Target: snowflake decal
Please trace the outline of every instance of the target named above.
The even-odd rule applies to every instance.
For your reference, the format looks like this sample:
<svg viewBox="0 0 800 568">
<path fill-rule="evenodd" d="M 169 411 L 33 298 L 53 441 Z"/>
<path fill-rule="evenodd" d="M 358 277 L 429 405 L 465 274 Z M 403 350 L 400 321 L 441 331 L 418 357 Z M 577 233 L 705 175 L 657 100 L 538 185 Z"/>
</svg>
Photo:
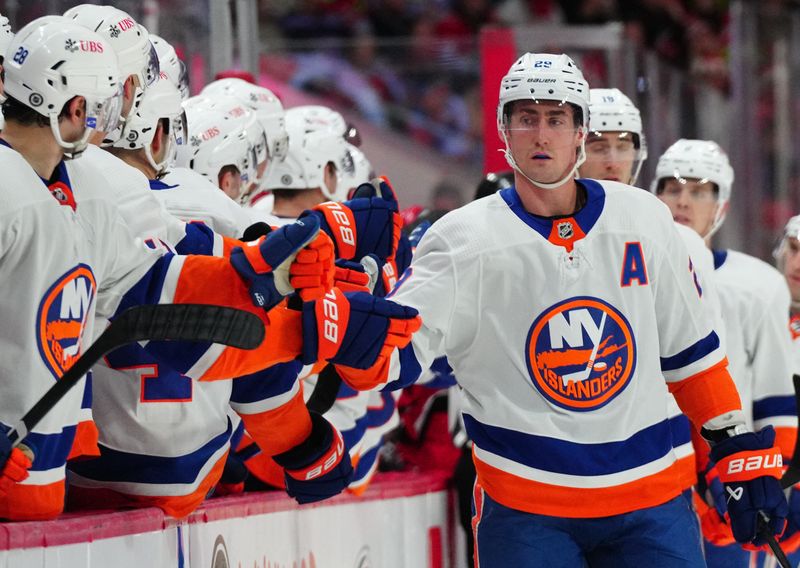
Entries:
<svg viewBox="0 0 800 568">
<path fill-rule="evenodd" d="M 121 30 L 114 24 L 113 24 L 109 26 L 109 33 L 112 38 L 117 38 L 121 34 Z"/>
<path fill-rule="evenodd" d="M 72 52 L 76 52 L 79 48 L 78 44 L 75 40 L 71 39 L 67 39 L 65 43 L 65 50 Z"/>
<path fill-rule="evenodd" d="M 195 147 L 200 146 L 201 142 L 200 138 L 196 136 L 192 136 L 190 139 L 190 144 Z"/>
</svg>

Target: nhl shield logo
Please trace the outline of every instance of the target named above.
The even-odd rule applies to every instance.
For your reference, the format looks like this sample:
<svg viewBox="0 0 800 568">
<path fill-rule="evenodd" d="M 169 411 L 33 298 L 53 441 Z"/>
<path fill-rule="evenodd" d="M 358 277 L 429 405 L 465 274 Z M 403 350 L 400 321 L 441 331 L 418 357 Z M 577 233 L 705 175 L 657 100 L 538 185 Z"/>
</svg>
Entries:
<svg viewBox="0 0 800 568">
<path fill-rule="evenodd" d="M 574 233 L 573 223 L 569 221 L 565 221 L 558 223 L 557 228 L 558 236 L 562 239 L 567 240 L 571 238 Z"/>
</svg>

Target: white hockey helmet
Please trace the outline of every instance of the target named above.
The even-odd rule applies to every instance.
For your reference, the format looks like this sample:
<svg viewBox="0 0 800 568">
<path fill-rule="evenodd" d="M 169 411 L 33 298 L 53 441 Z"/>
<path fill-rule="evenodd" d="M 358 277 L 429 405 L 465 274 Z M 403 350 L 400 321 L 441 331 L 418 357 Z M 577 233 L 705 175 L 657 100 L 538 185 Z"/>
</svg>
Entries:
<svg viewBox="0 0 800 568">
<path fill-rule="evenodd" d="M 662 155 L 659 159 L 650 189 L 655 194 L 659 193 L 664 180 L 673 178 L 683 183 L 688 179 L 697 179 L 704 183 L 711 182 L 716 185 L 718 191 L 715 217 L 707 234 L 701 236 L 708 239 L 717 231 L 724 221 L 727 211 L 727 205 L 730 199 L 734 177 L 734 173 L 724 150 L 714 141 L 690 139 L 680 139 L 671 145 Z"/>
<path fill-rule="evenodd" d="M 268 165 L 262 177 L 265 179 L 272 164 L 285 158 L 288 151 L 288 136 L 285 126 L 285 112 L 282 104 L 272 91 L 239 78 L 225 78 L 214 81 L 203 88 L 201 94 L 213 97 L 221 95 L 232 97 L 238 99 L 254 112 L 257 119 L 261 125 L 266 136 L 267 146 L 266 145 Z"/>
<path fill-rule="evenodd" d="M 627 96 L 618 89 L 597 88 L 590 90 L 588 134 L 588 142 L 592 141 L 592 135 L 596 133 L 613 132 L 619 132 L 631 135 L 636 152 L 633 161 L 633 167 L 630 180 L 625 183 L 633 185 L 637 179 L 644 161 L 647 157 L 647 146 L 640 113 L 638 109 Z"/>
<path fill-rule="evenodd" d="M 92 31 L 61 16 L 45 16 L 29 23 L 15 35 L 6 52 L 11 56 L 4 62 L 5 74 L 5 93 L 16 100 L 48 118 L 55 139 L 69 157 L 76 157 L 84 150 L 93 131 L 105 132 L 118 126 L 122 104 L 122 85 L 116 56 L 106 40 Z M 77 95 L 86 98 L 86 130 L 80 140 L 66 143 L 61 137 L 58 118 L 65 104 Z"/>
<path fill-rule="evenodd" d="M 134 105 L 128 114 L 133 114 L 144 90 L 159 79 L 159 63 L 157 54 L 146 29 L 135 21 L 129 14 L 113 6 L 89 4 L 82 4 L 65 11 L 64 16 L 94 31 L 103 37 L 111 46 L 118 59 L 119 70 L 124 82 L 130 75 L 136 78 Z"/>
<path fill-rule="evenodd" d="M 585 133 L 589 116 L 589 87 L 581 71 L 570 57 L 565 54 L 524 53 L 511 67 L 501 81 L 497 111 L 497 123 L 498 131 L 506 146 L 504 154 L 509 165 L 536 186 L 545 189 L 555 189 L 574 176 L 585 159 L 585 135 L 579 147 L 575 165 L 561 180 L 551 183 L 536 182 L 523 173 L 512 156 L 506 134 L 510 115 L 509 103 L 521 100 L 546 101 L 556 101 L 562 104 L 569 104 L 581 112 L 575 121 Z"/>
<path fill-rule="evenodd" d="M 171 44 L 159 36 L 154 34 L 150 34 L 150 39 L 155 49 L 158 58 L 160 71 L 161 75 L 161 79 L 166 78 L 172 82 L 178 89 L 183 100 L 189 99 L 190 92 L 187 69 L 185 63 L 179 58 L 175 49 Z"/>
<path fill-rule="evenodd" d="M 13 40 L 14 34 L 11 28 L 8 18 L 0 14 L 0 58 L 4 57 L 12 40 Z"/>
<path fill-rule="evenodd" d="M 135 113 L 130 116 L 123 127 L 121 139 L 114 143 L 114 147 L 124 149 L 132 150 L 144 148 L 147 159 L 150 164 L 160 175 L 175 158 L 176 146 L 179 140 L 183 142 L 186 131 L 186 122 L 185 113 L 181 105 L 181 94 L 171 81 L 165 80 L 157 83 L 151 87 L 145 92 Z M 157 163 L 152 155 L 151 146 L 160 119 L 165 119 L 168 138 L 166 151 L 162 160 Z"/>
<path fill-rule="evenodd" d="M 787 241 L 790 239 L 800 239 L 800 215 L 796 215 L 789 219 L 785 226 L 780 240 L 773 251 L 773 256 L 777 262 L 778 266 L 782 267 L 785 259 L 785 255 L 788 245 Z"/>
<path fill-rule="evenodd" d="M 237 168 L 243 182 L 247 182 L 244 176 L 250 171 L 249 157 L 251 149 L 241 120 L 229 116 L 221 109 L 216 107 L 203 97 L 192 97 L 183 102 L 183 107 L 186 113 L 188 132 L 186 143 L 178 146 L 177 165 L 190 168 L 207 177 L 217 186 L 219 182 L 219 171 L 226 166 L 233 166 Z"/>
<path fill-rule="evenodd" d="M 337 118 L 333 115 L 336 111 L 321 112 L 315 107 L 301 107 L 286 110 L 286 127 L 289 137 L 289 149 L 286 158 L 281 162 L 274 164 L 264 184 L 264 189 L 305 189 L 319 187 L 326 198 L 332 201 L 345 201 L 348 189 L 342 181 L 342 172 L 347 153 L 346 143 Z M 324 181 L 326 165 L 331 162 L 335 165 L 337 181 L 335 189 L 328 188 Z"/>
<path fill-rule="evenodd" d="M 245 162 L 246 168 L 242 173 L 242 181 L 249 185 L 257 180 L 258 165 L 267 159 L 266 136 L 254 113 L 244 104 L 236 98 L 224 95 L 218 95 L 210 96 L 202 93 L 194 99 L 194 104 L 201 106 L 211 106 L 221 111 L 225 116 L 239 124 L 244 131 L 248 144 L 248 152 Z"/>
</svg>

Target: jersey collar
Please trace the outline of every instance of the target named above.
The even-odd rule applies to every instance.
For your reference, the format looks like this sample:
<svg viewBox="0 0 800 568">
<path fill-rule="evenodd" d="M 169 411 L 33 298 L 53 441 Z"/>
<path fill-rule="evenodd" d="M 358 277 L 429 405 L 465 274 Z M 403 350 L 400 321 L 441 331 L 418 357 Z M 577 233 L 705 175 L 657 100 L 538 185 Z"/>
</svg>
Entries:
<svg viewBox="0 0 800 568">
<path fill-rule="evenodd" d="M 585 237 L 593 227 L 603 210 L 605 199 L 605 193 L 602 187 L 598 182 L 588 179 L 582 179 L 575 182 L 585 189 L 587 196 L 586 202 L 581 209 L 572 215 L 556 217 L 546 217 L 533 214 L 525 209 L 514 186 L 504 189 L 499 192 L 502 197 L 514 214 L 543 237 L 557 246 L 562 246 L 571 252 L 575 242 Z"/>
<path fill-rule="evenodd" d="M 714 269 L 716 270 L 720 268 L 725 262 L 727 258 L 728 254 L 728 250 L 712 250 L 712 254 L 714 263 Z"/>
<path fill-rule="evenodd" d="M 66 162 L 62 159 L 58 164 L 55 169 L 52 176 L 49 180 L 39 176 L 42 181 L 47 188 L 60 205 L 68 206 L 75 212 L 77 207 L 66 166 Z M 5 139 L 0 139 L 0 144 L 13 150 L 13 148 Z"/>
<path fill-rule="evenodd" d="M 163 190 L 172 189 L 178 187 L 178 184 L 173 185 L 169 185 L 162 181 L 157 179 L 149 179 L 150 190 Z"/>
</svg>

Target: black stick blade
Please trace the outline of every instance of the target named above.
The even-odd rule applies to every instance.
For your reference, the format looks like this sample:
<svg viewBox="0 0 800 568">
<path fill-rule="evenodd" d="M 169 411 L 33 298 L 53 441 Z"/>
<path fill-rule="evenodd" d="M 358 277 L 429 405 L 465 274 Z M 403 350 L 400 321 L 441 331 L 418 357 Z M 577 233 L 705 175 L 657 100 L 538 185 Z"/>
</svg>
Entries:
<svg viewBox="0 0 800 568">
<path fill-rule="evenodd" d="M 170 340 L 218 343 L 242 349 L 253 349 L 260 345 L 265 336 L 265 328 L 263 322 L 254 314 L 238 309 L 212 305 L 189 304 L 139 306 L 128 309 L 115 319 L 113 324 L 128 341 L 153 340 Z"/>
</svg>

